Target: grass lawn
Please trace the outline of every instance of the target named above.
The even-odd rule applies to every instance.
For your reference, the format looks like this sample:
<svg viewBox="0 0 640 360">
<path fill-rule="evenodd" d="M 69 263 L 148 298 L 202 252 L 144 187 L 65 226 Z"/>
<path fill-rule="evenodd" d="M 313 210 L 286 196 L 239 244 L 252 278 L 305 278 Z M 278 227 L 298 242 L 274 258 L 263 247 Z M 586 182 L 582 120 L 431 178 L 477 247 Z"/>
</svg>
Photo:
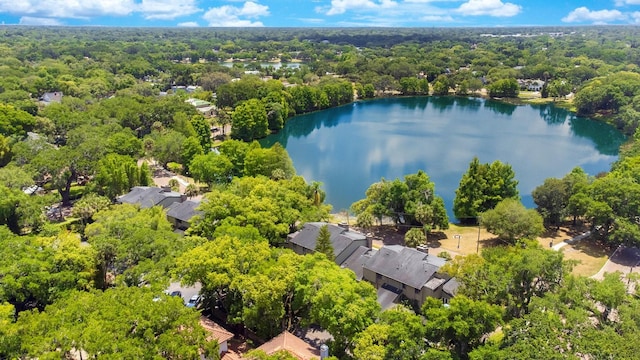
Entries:
<svg viewBox="0 0 640 360">
<path fill-rule="evenodd" d="M 611 252 L 608 248 L 589 239 L 586 239 L 573 245 L 567 245 L 560 250 L 564 253 L 565 260 L 576 260 L 580 262 L 574 267 L 572 272 L 573 274 L 588 277 L 595 275 L 604 265 L 608 259 Z"/>
<path fill-rule="evenodd" d="M 428 238 L 428 245 L 433 248 L 437 248 L 435 255 L 440 251 L 448 251 L 453 258 L 457 255 L 465 255 L 475 253 L 478 247 L 480 251 L 485 247 L 495 245 L 497 242 L 494 235 L 489 233 L 483 228 L 480 229 L 480 240 L 478 244 L 478 226 L 463 226 L 455 224 L 450 224 L 450 229 L 442 231 L 435 231 L 430 234 Z M 460 237 L 458 240 L 458 234 Z"/>
</svg>

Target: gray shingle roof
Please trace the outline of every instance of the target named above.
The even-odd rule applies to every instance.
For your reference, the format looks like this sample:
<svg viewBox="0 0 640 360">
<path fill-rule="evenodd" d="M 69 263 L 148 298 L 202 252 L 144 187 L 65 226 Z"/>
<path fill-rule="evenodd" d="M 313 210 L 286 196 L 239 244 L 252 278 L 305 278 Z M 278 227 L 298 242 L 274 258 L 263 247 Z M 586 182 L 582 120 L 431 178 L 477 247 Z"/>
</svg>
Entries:
<svg viewBox="0 0 640 360">
<path fill-rule="evenodd" d="M 188 200 L 183 202 L 176 202 L 171 204 L 167 209 L 167 216 L 174 218 L 181 221 L 189 222 L 195 215 L 200 215 L 204 212 L 195 209 L 200 205 L 199 201 Z"/>
<path fill-rule="evenodd" d="M 392 244 L 391 246 L 384 246 L 365 263 L 364 267 L 376 273 L 404 284 L 416 289 L 421 289 L 434 275 L 445 262 L 445 260 L 432 255 L 426 254 L 415 249 Z"/>
<path fill-rule="evenodd" d="M 289 236 L 289 242 L 297 245 L 309 250 L 315 250 L 316 243 L 320 229 L 323 225 L 328 225 L 328 229 L 330 233 L 330 239 L 336 256 L 340 254 L 355 240 L 362 239 L 366 239 L 365 235 L 357 232 L 347 230 L 337 225 L 320 222 L 311 222 L 305 224 L 301 230 Z"/>
<path fill-rule="evenodd" d="M 455 277 L 450 279 L 447 283 L 445 283 L 443 287 L 443 291 L 451 296 L 455 296 L 457 293 L 460 285 L 456 278 Z"/>
<path fill-rule="evenodd" d="M 155 187 L 137 186 L 132 188 L 130 192 L 118 198 L 118 202 L 130 204 L 139 204 L 141 208 L 149 208 L 157 205 L 167 198 L 180 198 L 182 194 L 171 191 L 166 191 L 161 188 Z"/>
<path fill-rule="evenodd" d="M 356 279 L 361 280 L 363 277 L 363 266 L 369 259 L 377 250 L 371 249 L 365 246 L 359 246 L 341 265 L 340 263 L 341 268 L 347 268 L 353 271 L 356 275 Z"/>
</svg>

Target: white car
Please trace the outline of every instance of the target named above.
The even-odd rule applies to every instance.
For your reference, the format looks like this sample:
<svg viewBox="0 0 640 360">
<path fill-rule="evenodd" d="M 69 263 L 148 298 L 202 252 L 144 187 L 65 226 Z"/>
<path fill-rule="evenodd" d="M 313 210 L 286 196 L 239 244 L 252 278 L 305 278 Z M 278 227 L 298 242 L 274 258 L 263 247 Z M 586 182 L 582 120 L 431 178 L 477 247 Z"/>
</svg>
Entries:
<svg viewBox="0 0 640 360">
<path fill-rule="evenodd" d="M 186 304 L 187 308 L 188 307 L 194 308 L 198 306 L 201 300 L 201 296 L 198 294 L 196 294 L 191 297 Z"/>
</svg>

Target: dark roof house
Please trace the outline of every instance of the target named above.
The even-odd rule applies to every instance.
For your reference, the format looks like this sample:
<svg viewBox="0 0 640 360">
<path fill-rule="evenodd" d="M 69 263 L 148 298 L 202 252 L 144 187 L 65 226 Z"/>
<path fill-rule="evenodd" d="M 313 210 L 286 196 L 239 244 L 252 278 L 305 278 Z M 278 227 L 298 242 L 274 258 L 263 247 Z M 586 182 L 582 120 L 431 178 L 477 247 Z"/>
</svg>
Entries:
<svg viewBox="0 0 640 360">
<path fill-rule="evenodd" d="M 185 196 L 166 188 L 141 186 L 133 187 L 130 192 L 118 198 L 116 203 L 127 204 L 139 204 L 141 208 L 149 208 L 158 205 L 167 208 L 172 204 L 176 202 L 181 202 L 185 200 Z"/>
<path fill-rule="evenodd" d="M 166 212 L 168 220 L 173 224 L 174 228 L 182 230 L 186 230 L 191 224 L 192 219 L 197 216 L 201 215 L 203 212 L 195 209 L 199 208 L 200 202 L 198 201 L 189 200 L 181 202 L 175 202 L 169 205 Z"/>
<path fill-rule="evenodd" d="M 297 253 L 301 255 L 307 254 L 315 252 L 316 243 L 321 227 L 327 224 L 330 234 L 330 239 L 334 252 L 335 262 L 340 265 L 361 246 L 370 247 L 367 237 L 361 233 L 349 230 L 347 226 L 342 226 L 320 222 L 305 223 L 302 229 L 288 236 L 287 241 L 287 245 Z"/>
<path fill-rule="evenodd" d="M 451 277 L 445 274 L 439 273 L 439 269 L 445 264 L 446 260 L 415 249 L 398 245 L 384 246 L 372 255 L 363 265 L 363 279 L 373 284 L 378 290 L 378 296 L 382 306 L 388 307 L 402 295 L 420 307 L 428 296 L 442 299 L 451 297 L 443 293 L 443 287 L 450 282 Z M 447 289 L 452 293 L 455 293 L 453 282 Z"/>
</svg>

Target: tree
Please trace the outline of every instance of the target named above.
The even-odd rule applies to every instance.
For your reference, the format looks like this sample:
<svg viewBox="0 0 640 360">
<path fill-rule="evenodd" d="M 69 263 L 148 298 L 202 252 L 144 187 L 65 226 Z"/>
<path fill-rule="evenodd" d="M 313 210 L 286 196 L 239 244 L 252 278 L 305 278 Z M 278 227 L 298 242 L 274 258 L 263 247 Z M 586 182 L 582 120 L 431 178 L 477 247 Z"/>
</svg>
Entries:
<svg viewBox="0 0 640 360">
<path fill-rule="evenodd" d="M 211 149 L 211 133 L 210 126 L 206 119 L 201 115 L 196 115 L 191 118 L 191 123 L 194 129 L 203 153 L 208 153 Z"/>
<path fill-rule="evenodd" d="M 411 229 L 407 231 L 404 238 L 406 246 L 410 247 L 415 248 L 419 245 L 423 244 L 426 242 L 426 238 L 425 233 L 423 229 L 417 228 L 411 228 Z"/>
<path fill-rule="evenodd" d="M 316 240 L 315 252 L 324 254 L 327 258 L 332 261 L 334 260 L 334 250 L 330 238 L 331 235 L 328 228 L 328 224 L 322 226 L 321 225 L 318 236 Z"/>
<path fill-rule="evenodd" d="M 491 304 L 504 306 L 507 317 L 519 317 L 530 312 L 532 300 L 554 292 L 564 283 L 565 275 L 570 272 L 573 263 L 563 262 L 563 253 L 552 250 L 544 249 L 535 241 L 527 242 L 522 246 L 496 247 L 483 250 L 481 256 L 474 254 L 456 258 L 442 269 L 450 275 L 455 276 L 462 285 L 459 290 L 459 294 L 464 295 L 474 300 L 482 300 Z"/>
<path fill-rule="evenodd" d="M 379 321 L 370 325 L 356 337 L 355 341 L 354 356 L 356 360 L 394 359 L 403 360 L 413 360 L 423 359 L 426 346 L 423 340 L 426 334 L 426 329 L 421 318 L 410 309 L 403 306 L 397 306 L 381 313 Z M 428 349 L 432 351 L 436 349 Z"/>
<path fill-rule="evenodd" d="M 486 211 L 480 215 L 481 223 L 489 232 L 496 235 L 502 240 L 510 244 L 514 244 L 518 241 L 524 239 L 534 239 L 544 232 L 543 221 L 542 217 L 534 210 L 525 208 L 518 200 L 512 199 L 505 199 L 497 205 L 494 209 Z"/>
<path fill-rule="evenodd" d="M 97 253 L 99 276 L 99 288 L 105 288 L 110 285 L 109 274 L 114 275 L 116 284 L 125 284 L 129 286 L 139 286 L 143 284 L 155 284 L 164 282 L 176 256 L 180 254 L 188 243 L 176 241 L 177 237 L 167 219 L 164 210 L 160 207 L 141 209 L 134 205 L 122 204 L 98 212 L 93 215 L 94 222 L 86 226 L 85 233 L 88 242 Z"/>
<path fill-rule="evenodd" d="M 170 162 L 180 163 L 182 159 L 183 149 L 183 145 L 185 142 L 185 136 L 173 130 L 163 131 L 152 133 L 153 143 L 152 155 L 162 166 L 166 166 Z"/>
<path fill-rule="evenodd" d="M 422 311 L 426 319 L 426 330 L 427 338 L 435 343 L 451 344 L 458 358 L 466 358 L 469 351 L 479 346 L 483 335 L 493 331 L 502 323 L 502 309 L 496 305 L 491 305 L 483 301 L 472 300 L 462 295 L 458 295 L 452 299 L 448 307 L 442 306 L 441 302 L 434 298 L 429 298 L 423 306 Z"/>
<path fill-rule="evenodd" d="M 72 213 L 74 217 L 78 217 L 82 220 L 83 224 L 90 220 L 96 212 L 100 211 L 107 208 L 111 205 L 111 199 L 91 193 L 86 195 L 85 195 L 79 200 L 74 203 Z"/>
<path fill-rule="evenodd" d="M 448 220 L 442 199 L 434 194 L 435 186 L 426 173 L 421 170 L 414 174 L 409 174 L 404 177 L 404 181 L 397 179 L 389 181 L 383 178 L 380 182 L 372 184 L 365 193 L 366 198 L 352 204 L 352 208 L 358 216 L 363 213 L 369 213 L 376 217 L 381 222 L 383 216 L 389 216 L 398 224 L 403 223 L 415 225 L 420 224 L 428 229 L 435 228 L 448 229 Z"/>
<path fill-rule="evenodd" d="M 196 137 L 187 137 L 182 145 L 181 163 L 183 166 L 185 174 L 190 174 L 190 164 L 197 155 L 201 155 L 205 153 Z"/>
<path fill-rule="evenodd" d="M 474 157 L 470 163 L 468 171 L 462 177 L 454 199 L 454 203 L 453 210 L 456 217 L 464 222 L 475 222 L 479 214 L 485 211 L 492 209 L 501 201 L 508 198 L 518 198 L 517 186 L 518 182 L 514 179 L 515 175 L 510 165 L 497 161 L 490 164 L 480 164 L 478 158 Z"/>
<path fill-rule="evenodd" d="M 256 99 L 251 99 L 237 106 L 232 115 L 232 138 L 246 141 L 250 141 L 267 136 L 268 134 L 268 122 L 266 109 L 260 100 Z"/>
<path fill-rule="evenodd" d="M 226 225 L 243 226 L 250 225 L 259 230 L 260 234 L 274 244 L 280 244 L 288 234 L 296 230 L 298 225 L 309 221 L 322 221 L 328 218 L 328 205 L 316 204 L 315 189 L 306 183 L 303 178 L 296 176 L 288 180 L 281 180 L 277 181 L 261 176 L 256 178 L 250 177 L 234 178 L 231 183 L 224 189 L 214 188 L 210 193 L 206 194 L 200 208 L 203 212 L 202 218 L 190 227 L 190 233 L 211 238 L 218 227 Z"/>
<path fill-rule="evenodd" d="M 224 184 L 231 181 L 231 177 L 233 165 L 225 155 L 218 154 L 214 152 L 208 152 L 210 153 L 197 155 L 194 157 L 189 165 L 190 172 L 194 179 L 198 181 L 207 183 L 210 187 L 214 184 Z"/>
<path fill-rule="evenodd" d="M 555 225 L 558 229 L 565 215 L 569 200 L 566 182 L 560 179 L 553 178 L 549 178 L 544 181 L 543 185 L 538 186 L 533 190 L 532 195 L 534 201 L 538 207 L 538 210 L 542 216 L 546 224 Z"/>
<path fill-rule="evenodd" d="M 6 229 L 0 228 L 0 239 L 3 245 L 0 251 L 0 271 L 3 275 L 3 280 L 0 286 L 0 303 L 7 302 L 15 306 L 18 311 L 36 308 L 42 309 L 47 305 L 64 295 L 67 291 L 75 289 L 82 290 L 89 290 L 92 286 L 96 270 L 95 252 L 92 248 L 81 245 L 79 237 L 74 234 L 61 233 L 51 237 L 20 237 L 9 233 Z"/>
<path fill-rule="evenodd" d="M 34 117 L 30 114 L 11 105 L 0 104 L 0 135 L 8 137 L 12 135 L 16 135 L 20 137 L 26 136 L 27 132 L 32 130 L 36 122 Z"/>
<path fill-rule="evenodd" d="M 119 287 L 100 292 L 76 292 L 50 306 L 43 312 L 24 313 L 16 323 L 21 335 L 20 352 L 12 356 L 45 357 L 76 356 L 80 351 L 85 352 L 88 357 L 98 356 L 135 358 L 151 354 L 161 358 L 197 358 L 201 352 L 208 359 L 213 359 L 217 354 L 217 344 L 209 344 L 204 330 L 198 323 L 200 314 L 184 306 L 181 300 L 175 297 L 161 296 L 154 300 L 154 293 L 148 289 L 132 287 Z"/>
<path fill-rule="evenodd" d="M 519 92 L 519 88 L 518 84 L 516 80 L 512 78 L 502 79 L 496 81 L 492 83 L 487 87 L 490 97 L 517 97 Z"/>
<path fill-rule="evenodd" d="M 246 176 L 256 176 L 261 175 L 269 177 L 273 177 L 274 171 L 279 170 L 283 171 L 284 179 L 289 179 L 295 175 L 295 169 L 287 151 L 278 143 L 274 144 L 271 148 L 261 148 L 257 142 L 255 142 L 250 145 L 249 149 L 246 153 L 244 160 L 244 169 L 243 174 Z"/>
<path fill-rule="evenodd" d="M 112 199 L 129 191 L 132 187 L 139 186 L 148 186 L 152 181 L 148 169 L 145 165 L 138 167 L 132 158 L 124 155 L 110 154 L 98 161 L 96 174 L 94 179 L 99 193 L 104 195 L 110 199 Z"/>
</svg>

